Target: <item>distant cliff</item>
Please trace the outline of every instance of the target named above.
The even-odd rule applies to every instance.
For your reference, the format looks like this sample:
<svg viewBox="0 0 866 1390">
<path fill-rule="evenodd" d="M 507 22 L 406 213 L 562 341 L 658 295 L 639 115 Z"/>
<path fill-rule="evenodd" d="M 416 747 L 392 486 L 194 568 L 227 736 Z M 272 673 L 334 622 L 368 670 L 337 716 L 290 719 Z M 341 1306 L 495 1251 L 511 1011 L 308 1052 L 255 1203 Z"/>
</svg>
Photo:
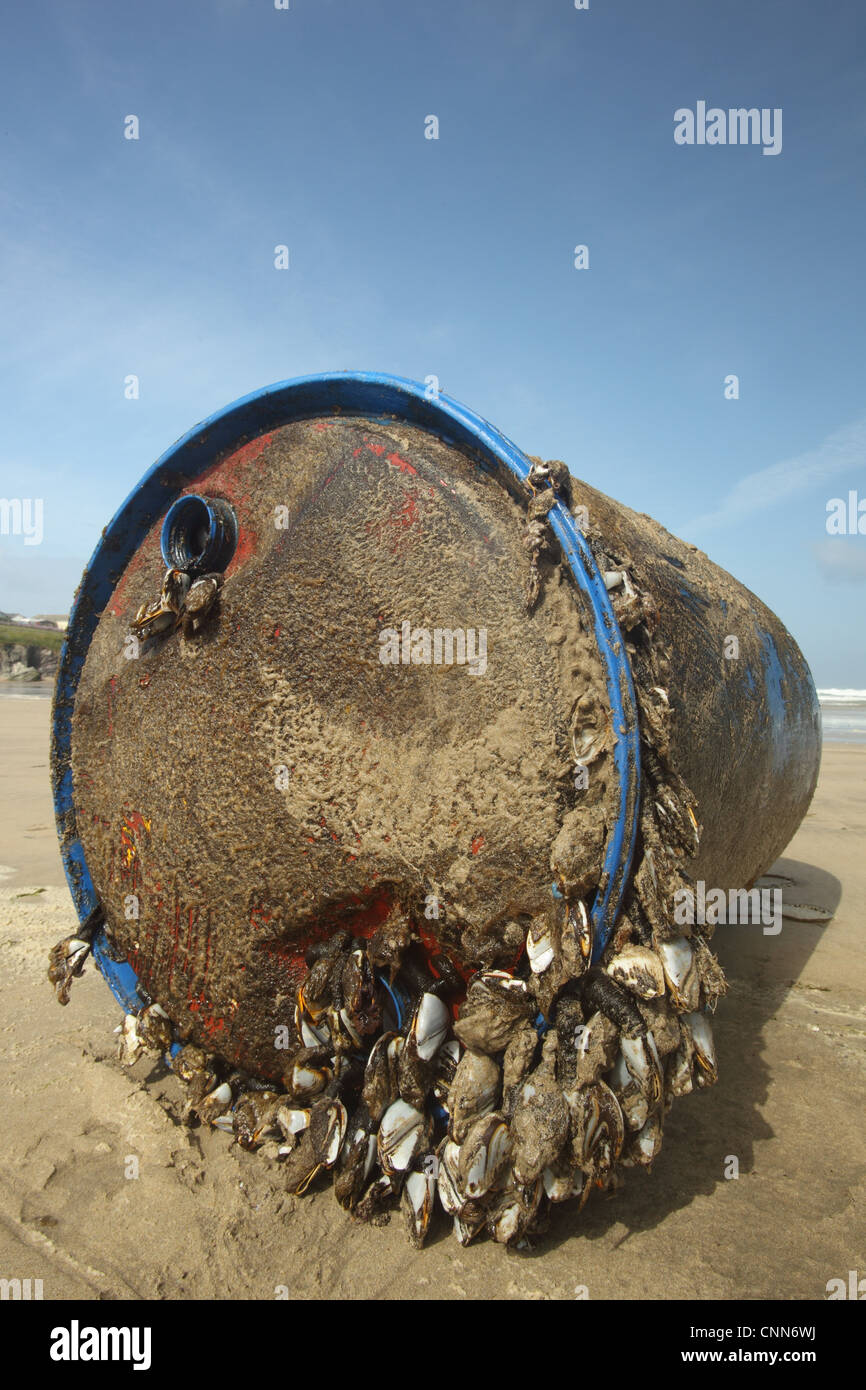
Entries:
<svg viewBox="0 0 866 1390">
<path fill-rule="evenodd" d="M 63 637 L 61 633 L 48 629 L 42 630 L 1 623 L 0 628 L 0 680 L 31 681 L 51 681 L 56 676 Z"/>
</svg>

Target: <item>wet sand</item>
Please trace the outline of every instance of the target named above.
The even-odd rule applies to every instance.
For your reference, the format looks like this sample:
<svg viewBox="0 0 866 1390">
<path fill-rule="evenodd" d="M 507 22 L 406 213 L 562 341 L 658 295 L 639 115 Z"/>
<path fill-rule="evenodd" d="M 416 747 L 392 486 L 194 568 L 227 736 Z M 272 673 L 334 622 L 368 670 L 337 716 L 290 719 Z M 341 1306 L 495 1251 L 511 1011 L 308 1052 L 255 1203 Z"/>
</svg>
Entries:
<svg viewBox="0 0 866 1390">
<path fill-rule="evenodd" d="M 755 926 L 719 927 L 714 941 L 731 983 L 714 1022 L 721 1070 L 718 1086 L 677 1102 L 666 1122 L 664 1146 L 650 1173 L 632 1171 L 613 1198 L 594 1197 L 582 1214 L 563 1206 L 549 1233 L 528 1252 L 510 1252 L 487 1241 L 461 1250 L 442 1219 L 422 1253 L 409 1247 L 398 1215 L 382 1230 L 361 1226 L 340 1210 L 327 1188 L 299 1200 L 283 1193 L 279 1166 L 241 1150 L 218 1131 L 188 1130 L 178 1123 L 180 1084 L 149 1059 L 125 1072 L 114 1059 L 117 1006 L 91 965 L 74 985 L 69 1007 L 60 1008 L 45 978 L 46 951 L 76 924 L 57 849 L 48 773 L 49 701 L 0 698 L 0 928 L 5 969 L 0 977 L 0 1061 L 5 1121 L 0 1132 L 0 1277 L 42 1279 L 44 1298 L 277 1298 L 455 1298 L 541 1299 L 608 1298 L 825 1298 L 827 1281 L 862 1267 L 866 1236 L 866 1149 L 861 1131 L 866 1070 L 866 972 L 861 909 L 866 893 L 866 746 L 828 744 L 813 808 L 774 871 L 794 880 L 790 900 L 838 908 L 829 924 L 788 920 L 774 937 Z"/>
</svg>

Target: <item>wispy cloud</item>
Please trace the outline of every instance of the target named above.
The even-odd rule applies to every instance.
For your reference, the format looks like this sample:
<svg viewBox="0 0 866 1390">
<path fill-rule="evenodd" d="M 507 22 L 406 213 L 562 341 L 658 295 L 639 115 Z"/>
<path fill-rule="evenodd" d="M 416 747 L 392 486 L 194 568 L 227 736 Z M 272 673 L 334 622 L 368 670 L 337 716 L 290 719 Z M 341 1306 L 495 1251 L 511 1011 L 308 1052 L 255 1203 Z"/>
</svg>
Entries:
<svg viewBox="0 0 866 1390">
<path fill-rule="evenodd" d="M 866 580 L 866 543 L 855 537 L 834 536 L 814 543 L 811 548 L 818 568 L 822 575 L 828 582 L 838 584 L 856 583 L 863 584 Z"/>
<path fill-rule="evenodd" d="M 839 476 L 862 470 L 866 461 L 866 418 L 862 418 L 828 436 L 817 449 L 801 454 L 752 473 L 739 481 L 726 495 L 715 510 L 694 518 L 683 529 L 686 534 L 717 529 L 732 524 L 787 501 Z"/>
</svg>

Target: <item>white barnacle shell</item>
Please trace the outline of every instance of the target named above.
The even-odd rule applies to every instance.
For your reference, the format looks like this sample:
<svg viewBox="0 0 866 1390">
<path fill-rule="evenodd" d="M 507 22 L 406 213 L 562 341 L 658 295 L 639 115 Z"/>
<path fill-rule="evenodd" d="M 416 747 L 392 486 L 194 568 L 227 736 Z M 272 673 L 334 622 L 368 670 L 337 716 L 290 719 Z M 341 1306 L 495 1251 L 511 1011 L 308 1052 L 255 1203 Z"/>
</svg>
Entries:
<svg viewBox="0 0 866 1390">
<path fill-rule="evenodd" d="M 310 1118 L 311 1133 L 318 1162 L 325 1168 L 331 1168 L 336 1162 L 343 1144 L 348 1124 L 348 1115 L 345 1107 L 339 1099 L 323 1103 Z"/>
<path fill-rule="evenodd" d="M 578 1132 L 581 1137 L 581 1162 L 585 1163 L 604 1152 L 607 1163 L 614 1163 L 618 1157 L 625 1137 L 625 1125 L 621 1107 L 612 1089 L 602 1080 L 580 1091 L 581 1115 L 578 1126 Z"/>
<path fill-rule="evenodd" d="M 314 1048 L 330 1045 L 331 1039 L 331 1032 L 330 1027 L 323 1017 L 322 1021 L 318 1021 L 314 1024 L 307 1016 L 301 1015 L 300 1020 L 300 1034 L 305 1047 Z"/>
<path fill-rule="evenodd" d="M 288 1153 L 294 1148 L 300 1135 L 310 1126 L 310 1110 L 302 1108 L 284 1105 L 277 1110 L 276 1120 L 287 1142 L 280 1151 Z"/>
<path fill-rule="evenodd" d="M 65 960 L 68 967 L 72 969 L 84 958 L 91 949 L 91 943 L 84 938 L 71 937 L 64 943 L 65 949 Z"/>
<path fill-rule="evenodd" d="M 694 1048 L 694 1054 L 698 1064 L 697 1071 L 698 1086 L 712 1085 L 717 1079 L 717 1066 L 715 1049 L 711 1026 L 705 1014 L 700 1012 L 691 1012 L 683 1017 L 682 1021 L 691 1036 Z"/>
<path fill-rule="evenodd" d="M 488 1220 L 488 1229 L 492 1237 L 497 1243 L 508 1244 L 514 1241 L 522 1232 L 522 1228 L 525 1218 L 522 1203 L 516 1195 L 496 1209 Z"/>
<path fill-rule="evenodd" d="M 526 939 L 526 948 L 531 970 L 536 974 L 542 974 L 552 963 L 555 956 L 555 945 L 549 921 L 546 916 L 533 922 L 528 929 Z"/>
<path fill-rule="evenodd" d="M 490 970 L 482 972 L 480 979 L 485 986 L 502 991 L 504 995 L 520 999 L 526 996 L 527 990 L 526 982 L 518 977 L 512 975 L 509 971 L 499 970 Z"/>
<path fill-rule="evenodd" d="M 581 1170 L 562 1160 L 557 1160 L 555 1163 L 545 1168 L 542 1177 L 544 1191 L 550 1203 L 559 1203 L 581 1194 L 583 1187 L 583 1175 Z"/>
<path fill-rule="evenodd" d="M 224 1082 L 219 1085 L 204 1098 L 211 1102 L 221 1104 L 226 1104 L 230 1103 L 232 1095 L 231 1088 L 228 1082 Z"/>
<path fill-rule="evenodd" d="M 677 1009 L 690 1014 L 698 1008 L 700 992 L 700 980 L 691 943 L 685 936 L 679 936 L 656 944 L 671 997 Z"/>
<path fill-rule="evenodd" d="M 512 1185 L 490 1209 L 487 1219 L 488 1232 L 496 1243 L 513 1244 L 523 1236 L 537 1213 L 544 1190 L 542 1178 L 540 1176 L 535 1182 L 527 1185 Z"/>
<path fill-rule="evenodd" d="M 650 1116 L 642 1128 L 634 1137 L 629 1149 L 628 1156 L 624 1161 L 625 1166 L 649 1166 L 660 1150 L 662 1139 L 662 1127 L 659 1115 L 657 1113 Z"/>
<path fill-rule="evenodd" d="M 447 1140 L 442 1148 L 437 1177 L 437 1185 L 440 1201 L 446 1214 L 453 1217 L 459 1214 L 465 1205 L 467 1199 L 459 1190 L 458 1182 L 459 1146 L 451 1140 Z"/>
<path fill-rule="evenodd" d="M 501 1082 L 501 1073 L 498 1065 L 489 1055 L 466 1049 L 457 1066 L 447 1099 L 447 1106 L 450 1116 L 449 1133 L 456 1142 L 462 1142 L 471 1124 L 481 1116 L 494 1110 L 498 1101 Z"/>
<path fill-rule="evenodd" d="M 509 1161 L 511 1150 L 511 1140 L 507 1123 L 501 1114 L 490 1114 L 479 1119 L 471 1127 L 459 1150 L 458 1175 L 459 1188 L 471 1200 L 477 1200 L 484 1196 L 497 1182 Z"/>
<path fill-rule="evenodd" d="M 371 1173 L 375 1163 L 377 1152 L 377 1139 L 375 1134 L 369 1134 L 367 1137 L 367 1146 L 364 1159 L 363 1174 L 363 1182 L 366 1183 Z M 356 1133 L 355 1143 L 358 1143 L 358 1134 Z"/>
<path fill-rule="evenodd" d="M 231 1107 L 233 1097 L 231 1086 L 228 1082 L 223 1082 L 206 1095 L 195 1107 L 200 1118 L 211 1125 Z"/>
<path fill-rule="evenodd" d="M 429 1061 L 434 1058 L 447 1037 L 451 1022 L 451 1016 L 447 1007 L 439 997 L 426 991 L 422 995 L 416 1010 L 412 1026 L 418 1057 L 423 1061 Z"/>
<path fill-rule="evenodd" d="M 380 1164 L 387 1175 L 409 1170 L 420 1148 L 424 1130 L 424 1117 L 422 1113 L 399 1098 L 386 1111 L 382 1118 L 378 1135 L 378 1149 Z"/>
<path fill-rule="evenodd" d="M 459 1062 L 461 1054 L 461 1046 L 457 1039 L 453 1038 L 444 1043 L 440 1051 L 440 1064 L 443 1068 L 453 1063 L 454 1069 Z"/>
<path fill-rule="evenodd" d="M 680 1044 L 668 1065 L 667 1088 L 670 1095 L 679 1097 L 689 1094 L 693 1091 L 693 1070 L 694 1048 L 690 1032 L 682 1028 Z"/>
<path fill-rule="evenodd" d="M 575 729 L 572 733 L 572 748 L 574 756 L 576 762 L 584 766 L 588 766 L 598 758 L 609 746 L 610 736 L 608 728 L 598 730 L 592 725 L 588 725 L 579 730 Z"/>
<path fill-rule="evenodd" d="M 338 1026 L 343 1028 L 355 1047 L 360 1047 L 362 1043 L 361 1037 L 355 1027 L 349 1012 L 345 1007 L 341 1007 L 337 1016 Z"/>
<path fill-rule="evenodd" d="M 323 1090 L 330 1080 L 332 1075 L 331 1069 L 326 1065 L 320 1067 L 301 1061 L 293 1063 L 291 1078 L 291 1089 L 296 1096 L 311 1097 Z"/>
<path fill-rule="evenodd" d="M 410 1237 L 416 1246 L 422 1245 L 429 1226 L 435 1199 L 436 1181 L 431 1174 L 414 1171 L 407 1176 L 402 1195 L 402 1205 L 407 1217 Z"/>
<path fill-rule="evenodd" d="M 616 982 L 622 985 L 640 998 L 652 999 L 665 994 L 665 977 L 661 960 L 654 952 L 645 946 L 634 944 L 627 944 L 611 960 L 606 968 L 608 975 Z"/>
<path fill-rule="evenodd" d="M 621 1049 L 607 1080 L 618 1099 L 627 1127 L 631 1130 L 640 1130 L 646 1122 L 649 1114 L 649 1103 L 640 1085 L 636 1082 L 628 1068 L 624 1054 Z"/>
<path fill-rule="evenodd" d="M 130 1066 L 136 1062 L 144 1050 L 144 1045 L 138 1033 L 138 1025 L 136 1015 L 130 1013 L 124 1016 L 119 1045 L 119 1056 L 123 1065 Z"/>
<path fill-rule="evenodd" d="M 621 1042 L 622 1055 L 629 1072 L 652 1107 L 662 1098 L 662 1075 L 660 1059 L 653 1035 L 649 1031 L 644 1037 L 630 1038 L 622 1037 Z"/>
</svg>

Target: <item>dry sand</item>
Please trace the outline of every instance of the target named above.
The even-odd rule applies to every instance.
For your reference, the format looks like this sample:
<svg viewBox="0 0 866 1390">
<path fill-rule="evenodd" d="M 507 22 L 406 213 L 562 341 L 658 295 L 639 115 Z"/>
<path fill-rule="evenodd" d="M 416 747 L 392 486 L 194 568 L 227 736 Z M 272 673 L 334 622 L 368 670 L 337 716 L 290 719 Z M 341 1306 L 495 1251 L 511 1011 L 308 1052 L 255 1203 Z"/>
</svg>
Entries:
<svg viewBox="0 0 866 1390">
<path fill-rule="evenodd" d="M 127 1073 L 113 1060 L 118 1008 L 92 965 L 74 986 L 68 1008 L 59 1007 L 45 978 L 46 950 L 76 924 L 55 840 L 48 774 L 49 701 L 0 698 L 0 907 L 3 1125 L 0 1134 L 0 1277 L 42 1279 L 45 1298 L 274 1298 L 283 1288 L 291 1298 L 574 1298 L 585 1288 L 590 1298 L 825 1298 L 827 1281 L 863 1269 L 866 1193 L 863 1128 L 866 1028 L 861 904 L 866 896 L 866 747 L 828 744 L 814 805 L 776 870 L 797 880 L 796 898 L 839 908 L 827 926 L 786 920 L 779 936 L 765 936 L 757 926 L 719 928 L 714 940 L 732 985 L 715 1019 L 721 1074 L 718 1086 L 677 1102 L 666 1123 L 664 1147 L 651 1172 L 632 1171 L 614 1198 L 594 1198 L 582 1214 L 562 1207 L 549 1235 L 528 1252 L 511 1252 L 487 1242 L 461 1250 L 443 1221 L 422 1253 L 409 1247 L 398 1219 L 379 1231 L 359 1225 L 338 1208 L 329 1189 L 299 1200 L 283 1195 L 278 1166 L 240 1150 L 219 1132 L 189 1131 L 177 1122 L 180 1083 L 148 1060 Z M 739 1161 L 739 1178 L 725 1179 L 731 1155 Z"/>
</svg>

